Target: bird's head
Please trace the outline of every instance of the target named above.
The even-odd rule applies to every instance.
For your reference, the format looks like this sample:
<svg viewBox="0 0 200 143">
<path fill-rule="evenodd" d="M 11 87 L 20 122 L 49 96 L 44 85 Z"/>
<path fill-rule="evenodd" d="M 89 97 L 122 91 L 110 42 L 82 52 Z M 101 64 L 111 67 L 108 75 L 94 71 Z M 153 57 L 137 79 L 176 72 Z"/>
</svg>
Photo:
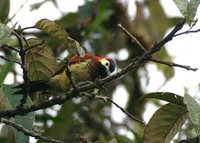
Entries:
<svg viewBox="0 0 200 143">
<path fill-rule="evenodd" d="M 116 67 L 116 64 L 114 60 L 109 58 L 102 58 L 97 61 L 99 61 L 98 65 L 99 75 L 101 78 L 104 78 L 110 75 L 112 74 L 110 73 L 113 73 Z"/>
<path fill-rule="evenodd" d="M 116 64 L 114 60 L 110 58 L 104 58 L 89 54 L 85 54 L 84 57 L 81 57 L 77 55 L 71 58 L 69 63 L 70 65 L 74 64 L 79 63 L 79 64 L 85 61 L 90 61 L 88 65 L 90 71 L 93 76 L 94 79 L 100 77 L 100 78 L 104 78 L 110 75 L 112 74 L 110 73 L 113 73 L 116 67 Z"/>
</svg>

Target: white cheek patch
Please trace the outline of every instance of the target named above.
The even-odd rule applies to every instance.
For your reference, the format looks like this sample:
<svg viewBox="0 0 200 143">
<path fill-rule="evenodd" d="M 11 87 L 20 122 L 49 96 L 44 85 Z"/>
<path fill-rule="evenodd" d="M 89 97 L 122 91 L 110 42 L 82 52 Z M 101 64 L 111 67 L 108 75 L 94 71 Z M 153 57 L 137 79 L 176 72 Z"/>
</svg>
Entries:
<svg viewBox="0 0 200 143">
<path fill-rule="evenodd" d="M 104 59 L 101 59 L 101 62 L 104 66 L 109 68 L 110 64 L 108 60 Z"/>
<path fill-rule="evenodd" d="M 111 75 L 111 73 L 109 69 L 110 63 L 107 59 L 101 59 L 100 61 L 102 65 L 104 65 L 106 67 L 106 71 L 108 75 Z"/>
</svg>

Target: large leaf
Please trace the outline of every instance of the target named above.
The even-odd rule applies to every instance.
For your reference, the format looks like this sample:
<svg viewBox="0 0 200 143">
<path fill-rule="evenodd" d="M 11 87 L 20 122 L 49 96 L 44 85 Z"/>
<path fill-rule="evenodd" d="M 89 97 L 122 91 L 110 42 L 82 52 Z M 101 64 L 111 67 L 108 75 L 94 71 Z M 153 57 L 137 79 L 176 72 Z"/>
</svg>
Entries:
<svg viewBox="0 0 200 143">
<path fill-rule="evenodd" d="M 188 4 L 187 11 L 188 9 L 188 14 L 186 18 L 186 19 L 189 24 L 192 23 L 197 11 L 197 9 L 200 3 L 200 0 L 190 0 Z"/>
<path fill-rule="evenodd" d="M 200 3 L 200 0 L 190 0 L 188 3 L 188 0 L 174 0 L 175 3 L 178 8 L 183 16 L 185 17 L 188 24 L 191 25 L 191 22 L 192 24 L 194 18 L 196 14 L 197 9 Z"/>
<path fill-rule="evenodd" d="M 19 95 L 17 96 L 12 95 L 19 89 L 12 88 L 14 87 L 7 85 L 2 85 L 2 90 L 4 94 L 5 96 L 6 94 L 6 96 L 12 107 L 12 108 L 16 108 L 20 103 L 20 101 L 22 97 L 22 96 Z M 34 120 L 34 113 L 30 113 L 24 116 L 17 116 L 14 118 L 14 122 L 18 124 L 23 126 L 25 128 L 29 130 L 31 130 L 33 126 Z M 16 130 L 15 135 L 16 143 L 28 143 L 29 141 L 29 137 L 24 135 L 23 133 Z M 29 97 L 27 99 L 27 103 L 25 104 L 29 105 L 32 104 L 32 103 Z"/>
<path fill-rule="evenodd" d="M 183 97 L 179 95 L 173 93 L 167 92 L 155 92 L 147 94 L 146 95 L 142 97 L 142 99 L 145 98 L 150 98 L 163 100 L 165 101 L 179 105 L 184 105 L 183 101 Z"/>
<path fill-rule="evenodd" d="M 190 119 L 193 124 L 195 129 L 197 133 L 197 136 L 200 136 L 200 106 L 195 100 L 195 99 L 190 96 L 186 94 L 184 97 L 184 102 L 187 106 L 187 107 L 189 114 Z M 200 142 L 200 139 L 199 140 Z"/>
<path fill-rule="evenodd" d="M 84 50 L 77 41 L 71 38 L 66 31 L 62 27 L 58 25 L 54 22 L 47 19 L 41 19 L 43 20 L 39 20 L 36 24 L 35 27 L 49 34 L 50 35 L 54 38 L 62 42 L 67 46 L 75 53 L 77 53 L 78 52 L 80 56 L 84 56 L 85 55 L 85 51 Z"/>
<path fill-rule="evenodd" d="M 31 48 L 27 51 L 26 56 L 26 61 L 28 72 L 29 78 L 33 81 L 38 80 L 42 80 L 49 79 L 57 70 L 57 65 L 55 57 L 50 47 L 44 43 L 42 42 L 44 41 L 34 38 L 30 39 L 26 42 L 28 43 L 27 48 Z M 41 96 L 41 94 L 34 94 L 34 96 L 31 96 L 33 102 L 36 104 L 39 102 L 43 101 L 49 97 L 51 95 L 47 94 Z"/>
<path fill-rule="evenodd" d="M 50 47 L 48 47 L 44 42 L 43 44 L 42 40 L 41 40 L 34 38 L 27 40 L 28 44 L 27 48 L 32 47 L 33 47 L 28 50 L 26 54 L 26 59 L 29 77 L 32 80 L 36 80 L 47 79 L 56 72 L 57 69 L 55 56 L 54 56 L 52 51 Z"/>
<path fill-rule="evenodd" d="M 166 105 L 157 110 L 152 117 L 145 128 L 144 139 L 144 143 L 169 143 L 180 129 L 184 123 L 187 118 L 187 111 L 185 107 L 183 106 L 176 105 L 172 103 L 170 103 Z"/>
<path fill-rule="evenodd" d="M 186 17 L 187 15 L 187 11 L 188 13 L 187 8 L 188 4 L 188 0 L 174 0 L 174 2 L 183 16 Z"/>
</svg>

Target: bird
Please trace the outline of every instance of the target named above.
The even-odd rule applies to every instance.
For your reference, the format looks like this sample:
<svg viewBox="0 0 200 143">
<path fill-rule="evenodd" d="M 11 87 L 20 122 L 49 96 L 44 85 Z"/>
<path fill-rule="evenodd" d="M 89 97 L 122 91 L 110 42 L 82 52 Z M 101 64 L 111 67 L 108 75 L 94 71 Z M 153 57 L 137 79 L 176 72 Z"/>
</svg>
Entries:
<svg viewBox="0 0 200 143">
<path fill-rule="evenodd" d="M 95 81 L 95 80 L 100 78 L 101 79 L 105 78 L 109 76 L 114 72 L 116 68 L 116 64 L 114 60 L 110 58 L 106 58 L 97 56 L 90 54 L 86 54 L 82 57 L 78 55 L 74 55 L 68 62 L 71 79 L 77 83 L 89 81 Z M 61 93 L 67 92 L 72 86 L 71 83 L 69 76 L 66 72 L 67 68 L 64 66 L 54 74 L 53 73 L 52 77 L 46 80 L 42 80 L 30 81 L 29 84 L 29 93 L 32 93 L 40 91 L 45 91 L 47 90 L 56 92 Z M 26 87 L 24 83 L 14 87 L 20 89 L 14 94 L 23 94 L 25 91 Z"/>
</svg>

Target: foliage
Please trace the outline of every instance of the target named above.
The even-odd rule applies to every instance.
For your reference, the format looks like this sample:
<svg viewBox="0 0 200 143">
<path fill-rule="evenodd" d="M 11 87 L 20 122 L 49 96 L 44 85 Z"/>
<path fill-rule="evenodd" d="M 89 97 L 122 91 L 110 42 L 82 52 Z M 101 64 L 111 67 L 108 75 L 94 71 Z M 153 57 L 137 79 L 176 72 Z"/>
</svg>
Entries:
<svg viewBox="0 0 200 143">
<path fill-rule="evenodd" d="M 56 24 L 53 22 L 47 19 L 43 19 L 39 21 L 38 21 L 35 26 L 37 28 L 49 34 L 56 39 L 60 40 L 62 42 L 71 49 L 73 50 L 71 51 L 75 51 L 74 53 L 76 54 L 77 53 L 81 56 L 83 57 L 85 53 L 84 51 L 77 41 L 69 37 L 68 33 L 61 27 Z"/>
<path fill-rule="evenodd" d="M 119 23 L 126 27 L 128 32 L 135 36 L 145 49 L 146 52 L 149 51 L 156 41 L 162 41 L 166 32 L 169 28 L 174 27 L 181 18 L 177 17 L 170 18 L 166 16 L 159 0 L 140 2 L 136 2 L 136 16 L 133 21 L 128 17 L 126 5 L 120 2 L 111 0 L 103 1 L 98 0 L 90 1 L 85 1 L 84 5 L 80 6 L 77 12 L 64 14 L 61 18 L 55 21 L 51 21 L 47 19 L 42 19 L 35 22 L 36 24 L 30 27 L 18 28 L 14 26 L 10 28 L 6 25 L 9 21 L 9 0 L 2 0 L 0 3 L 0 52 L 4 54 L 0 58 L 5 61 L 0 63 L 0 81 L 1 85 L 0 96 L 0 113 L 9 110 L 30 107 L 36 108 L 37 105 L 47 100 L 46 95 L 52 98 L 51 94 L 46 93 L 42 94 L 31 95 L 27 99 L 25 107 L 18 107 L 21 101 L 22 96 L 26 95 L 13 95 L 17 90 L 11 85 L 2 84 L 8 73 L 12 73 L 17 84 L 18 69 L 14 65 L 19 64 L 23 71 L 23 76 L 26 81 L 26 74 L 30 80 L 36 80 L 47 79 L 53 75 L 59 68 L 60 64 L 56 60 L 62 58 L 64 52 L 69 54 L 67 58 L 75 54 L 82 56 L 86 53 L 90 53 L 103 56 L 113 55 L 116 57 L 121 50 L 125 50 L 129 56 L 125 59 L 115 59 L 119 69 L 128 66 L 130 62 L 144 55 L 136 41 L 132 43 L 132 39 L 124 34 L 116 25 Z M 154 103 L 159 103 L 159 108 L 153 115 L 148 123 L 145 126 L 132 120 L 128 116 L 124 118 L 122 123 L 116 123 L 110 113 L 112 109 L 112 102 L 99 102 L 91 97 L 90 99 L 80 96 L 69 100 L 62 104 L 43 109 L 37 112 L 32 112 L 11 118 L 8 116 L 9 121 L 15 124 L 22 126 L 30 131 L 30 135 L 35 137 L 41 139 L 41 135 L 68 142 L 93 142 L 122 143 L 126 142 L 135 143 L 166 143 L 170 142 L 179 131 L 187 119 L 191 120 L 197 135 L 200 136 L 200 105 L 190 96 L 186 94 L 183 96 L 167 92 L 155 92 L 144 95 L 138 69 L 143 70 L 147 73 L 146 66 L 148 62 L 138 65 L 141 67 L 130 71 L 121 78 L 112 81 L 106 85 L 107 91 L 100 89 L 100 93 L 104 95 L 109 95 L 111 99 L 115 96 L 115 91 L 118 86 L 123 85 L 129 95 L 125 111 L 138 118 L 143 121 L 144 109 L 150 99 L 154 99 Z M 199 4 L 199 0 L 173 0 L 177 6 L 189 25 L 193 24 L 194 18 Z M 9 126 L 9 124 L 4 126 L 1 132 L 0 142 L 29 142 L 29 138 L 21 132 Z M 165 77 L 166 81 L 174 77 L 174 69 L 157 63 L 156 64 Z M 162 48 L 162 51 L 156 52 L 155 57 L 161 60 L 172 59 L 165 49 Z M 32 5 L 32 10 L 36 10 L 47 1 L 45 1 Z M 121 135 L 121 131 L 131 134 L 131 138 L 126 135 Z M 169 103 L 163 105 L 155 100 L 159 101 L 163 100 Z M 146 17 L 144 11 L 147 8 L 150 16 Z M 28 32 L 34 28 L 39 29 L 40 31 Z M 49 0 L 51 1 L 58 7 L 55 0 Z M 13 39 L 19 43 L 12 44 Z M 11 133 L 13 138 L 8 139 Z M 30 35 L 36 37 L 30 39 Z M 145 81 L 148 82 L 148 77 Z"/>
<path fill-rule="evenodd" d="M 184 102 L 187 106 L 187 107 L 189 114 L 190 119 L 192 123 L 193 124 L 197 134 L 197 136 L 200 136 L 200 122 L 199 118 L 200 114 L 200 106 L 193 98 L 186 94 L 184 98 Z"/>
<path fill-rule="evenodd" d="M 19 104 L 21 99 L 21 96 L 13 96 L 13 93 L 18 89 L 14 89 L 12 86 L 8 85 L 2 85 L 1 87 L 1 91 L 0 98 L 3 99 L 4 99 L 4 101 L 0 100 L 2 101 L 1 104 L 3 103 L 4 105 L 5 106 L 1 107 L 0 111 L 7 109 L 12 109 L 16 108 Z M 14 118 L 10 118 L 10 120 L 17 124 L 21 125 L 27 129 L 31 130 L 33 126 L 34 118 L 34 113 L 29 113 L 29 114 L 22 116 L 17 116 Z M 25 135 L 21 132 L 18 132 L 18 131 L 14 129 L 9 127 L 10 126 L 3 126 L 3 130 L 9 130 L 7 134 L 3 135 L 7 138 L 11 138 L 9 140 L 13 141 L 12 137 L 17 142 L 15 143 L 27 142 L 29 141 L 29 137 Z M 25 105 L 31 104 L 31 102 L 30 98 L 27 99 L 27 104 Z M 12 134 L 13 134 L 13 136 L 9 136 Z"/>
<path fill-rule="evenodd" d="M 196 14 L 197 9 L 200 3 L 200 0 L 190 0 L 188 3 L 188 0 L 174 0 L 175 3 L 179 9 L 182 15 L 185 17 L 188 24 L 191 25 L 191 22 L 192 24 L 194 18 Z"/>
</svg>

